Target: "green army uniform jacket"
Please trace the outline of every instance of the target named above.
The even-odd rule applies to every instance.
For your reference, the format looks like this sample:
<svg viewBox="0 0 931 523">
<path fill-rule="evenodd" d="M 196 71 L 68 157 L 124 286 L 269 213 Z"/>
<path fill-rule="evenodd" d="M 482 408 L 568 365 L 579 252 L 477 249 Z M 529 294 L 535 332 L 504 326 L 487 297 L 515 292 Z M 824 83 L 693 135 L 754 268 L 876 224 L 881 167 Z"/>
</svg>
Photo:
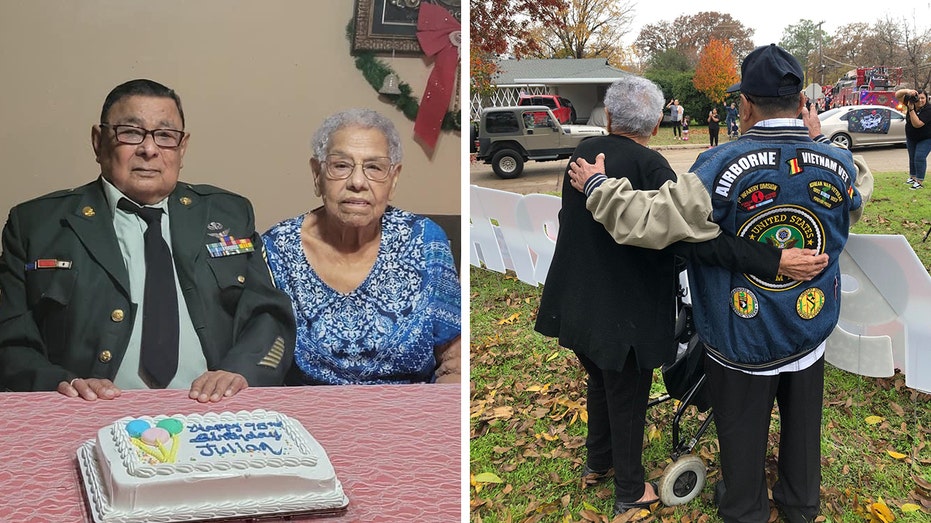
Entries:
<svg viewBox="0 0 931 523">
<path fill-rule="evenodd" d="M 125 353 L 138 307 L 130 299 L 129 280 L 100 178 L 79 188 L 52 193 L 13 207 L 3 231 L 0 261 L 0 390 L 25 391 L 55 390 L 59 382 L 79 377 L 114 379 Z M 250 386 L 280 385 L 292 361 L 296 327 L 289 298 L 275 287 L 264 259 L 262 241 L 254 229 L 254 212 L 248 199 L 211 186 L 179 183 L 168 199 L 173 256 L 179 284 L 209 370 L 223 370 L 243 375 Z M 237 239 L 250 239 L 255 251 L 213 258 L 206 245 L 218 242 L 217 227 Z"/>
</svg>

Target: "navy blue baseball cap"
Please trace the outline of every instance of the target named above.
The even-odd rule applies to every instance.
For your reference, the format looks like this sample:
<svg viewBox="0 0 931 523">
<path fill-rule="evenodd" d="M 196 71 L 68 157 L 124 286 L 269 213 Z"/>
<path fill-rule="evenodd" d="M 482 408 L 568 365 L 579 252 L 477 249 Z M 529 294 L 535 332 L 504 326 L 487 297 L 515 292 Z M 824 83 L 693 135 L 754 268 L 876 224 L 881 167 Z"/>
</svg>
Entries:
<svg viewBox="0 0 931 523">
<path fill-rule="evenodd" d="M 803 71 L 800 63 L 792 54 L 774 44 L 755 48 L 744 60 L 741 67 L 741 81 L 726 89 L 728 93 L 739 91 L 745 94 L 766 97 L 777 97 L 792 94 L 797 94 L 802 91 Z"/>
</svg>

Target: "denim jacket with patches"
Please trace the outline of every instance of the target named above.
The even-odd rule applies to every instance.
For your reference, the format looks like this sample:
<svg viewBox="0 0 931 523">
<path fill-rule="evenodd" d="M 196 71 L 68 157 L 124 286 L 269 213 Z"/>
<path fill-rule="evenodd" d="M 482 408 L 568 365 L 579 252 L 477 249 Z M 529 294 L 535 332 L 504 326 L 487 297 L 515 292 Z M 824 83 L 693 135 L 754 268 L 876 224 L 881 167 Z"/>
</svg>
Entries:
<svg viewBox="0 0 931 523">
<path fill-rule="evenodd" d="M 847 241 L 851 210 L 861 206 L 861 197 L 854 185 L 857 172 L 850 151 L 824 143 L 811 140 L 805 127 L 771 127 L 755 126 L 739 139 L 701 153 L 690 170 L 701 180 L 711 198 L 713 220 L 723 230 L 782 248 L 799 247 L 829 253 L 830 259 L 827 268 L 810 282 L 801 282 L 779 277 L 768 280 L 711 266 L 692 264 L 689 272 L 696 325 L 702 339 L 719 359 L 746 370 L 761 371 L 779 367 L 803 356 L 818 346 L 830 335 L 839 317 L 841 293 L 839 257 Z"/>
</svg>

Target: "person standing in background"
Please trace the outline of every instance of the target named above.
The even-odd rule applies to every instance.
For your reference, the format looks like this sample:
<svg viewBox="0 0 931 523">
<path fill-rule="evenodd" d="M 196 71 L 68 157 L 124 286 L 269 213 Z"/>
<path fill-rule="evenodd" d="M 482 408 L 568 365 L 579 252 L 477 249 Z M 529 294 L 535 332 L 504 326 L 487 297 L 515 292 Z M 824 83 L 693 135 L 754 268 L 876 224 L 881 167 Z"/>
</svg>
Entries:
<svg viewBox="0 0 931 523">
<path fill-rule="evenodd" d="M 679 103 L 678 99 L 671 99 L 665 107 L 670 110 L 670 117 L 672 122 L 674 139 L 678 140 L 682 140 L 681 131 L 681 126 L 682 112 L 680 112 L 681 107 Z"/>
<path fill-rule="evenodd" d="M 708 122 L 709 138 L 710 142 L 709 149 L 718 145 L 719 127 L 719 120 L 717 108 L 713 108 L 709 114 L 707 121 Z"/>
<path fill-rule="evenodd" d="M 927 94 L 923 91 L 918 91 L 911 89 L 900 89 L 895 94 L 896 98 L 907 107 L 906 112 L 906 143 L 909 159 L 909 177 L 905 182 L 911 185 L 912 190 L 922 189 L 927 167 L 927 158 L 931 150 L 931 108 L 927 103 Z"/>
</svg>

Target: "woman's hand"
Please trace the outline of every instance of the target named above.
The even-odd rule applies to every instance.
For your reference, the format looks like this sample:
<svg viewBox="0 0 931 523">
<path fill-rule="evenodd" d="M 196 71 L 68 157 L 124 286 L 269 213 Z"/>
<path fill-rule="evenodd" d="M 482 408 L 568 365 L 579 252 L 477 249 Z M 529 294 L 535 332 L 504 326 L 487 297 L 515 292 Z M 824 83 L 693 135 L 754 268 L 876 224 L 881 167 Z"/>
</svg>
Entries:
<svg viewBox="0 0 931 523">
<path fill-rule="evenodd" d="M 461 356 L 461 337 L 457 336 L 456 338 L 445 344 L 434 347 L 435 358 L 437 363 L 437 367 L 435 371 L 436 383 L 461 383 L 461 368 L 460 364 Z"/>
</svg>

